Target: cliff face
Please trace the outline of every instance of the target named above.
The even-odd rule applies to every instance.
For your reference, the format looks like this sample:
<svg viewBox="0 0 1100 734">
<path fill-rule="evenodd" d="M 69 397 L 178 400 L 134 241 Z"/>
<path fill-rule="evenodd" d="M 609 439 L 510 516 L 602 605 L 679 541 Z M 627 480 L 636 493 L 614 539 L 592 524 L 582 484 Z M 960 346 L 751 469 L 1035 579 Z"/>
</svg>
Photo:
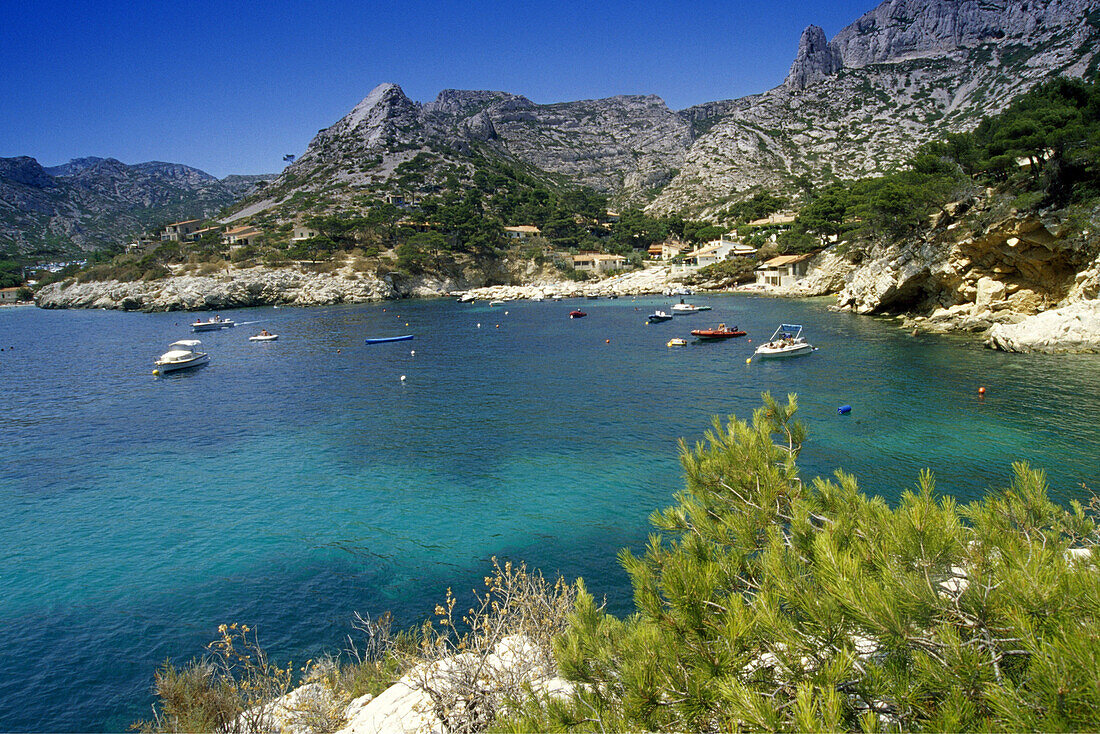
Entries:
<svg viewBox="0 0 1100 734">
<path fill-rule="evenodd" d="M 763 94 L 710 106 L 711 126 L 691 147 L 681 172 L 656 198 L 650 208 L 657 212 L 687 210 L 706 217 L 730 199 L 746 198 L 755 189 L 783 190 L 797 195 L 799 176 L 813 181 L 874 175 L 904 162 L 922 143 L 947 133 L 972 130 L 983 116 L 999 112 L 1016 96 L 1053 75 L 1082 76 L 1100 62 L 1100 3 L 1095 0 L 1056 0 L 1052 2 L 964 0 L 888 0 L 826 41 L 821 29 L 811 26 L 803 34 L 797 56 L 783 85 Z"/>
<path fill-rule="evenodd" d="M 119 243 L 151 226 L 178 219 L 210 216 L 238 198 L 242 190 L 250 190 L 255 183 L 228 185 L 197 169 L 178 164 L 155 162 L 127 165 L 113 159 L 81 158 L 57 167 L 45 168 L 31 157 L 0 158 L 0 249 L 18 252 L 47 251 L 60 253 L 88 250 Z"/>
</svg>

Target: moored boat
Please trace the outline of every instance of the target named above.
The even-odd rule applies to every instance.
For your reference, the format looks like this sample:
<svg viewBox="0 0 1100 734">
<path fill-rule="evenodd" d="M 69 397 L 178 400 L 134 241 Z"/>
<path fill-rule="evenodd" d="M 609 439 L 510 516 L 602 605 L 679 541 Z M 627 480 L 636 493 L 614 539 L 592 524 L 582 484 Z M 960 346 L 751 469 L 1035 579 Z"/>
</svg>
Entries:
<svg viewBox="0 0 1100 734">
<path fill-rule="evenodd" d="M 647 317 L 647 320 L 651 323 L 657 323 L 667 321 L 673 319 L 673 315 L 659 309 Z"/>
<path fill-rule="evenodd" d="M 169 345 L 169 350 L 163 354 L 155 362 L 154 375 L 201 366 L 209 362 L 209 355 L 199 350 L 202 343 L 198 340 L 180 340 Z"/>
<path fill-rule="evenodd" d="M 721 340 L 736 337 L 744 336 L 748 333 L 741 330 L 736 326 L 730 329 L 722 322 L 717 327 L 710 329 L 698 329 L 690 331 L 691 335 L 701 340 Z"/>
<path fill-rule="evenodd" d="M 586 317 L 588 313 L 578 310 L 574 310 L 569 313 L 569 318 L 573 319 Z"/>
<path fill-rule="evenodd" d="M 278 339 L 278 334 L 272 334 L 265 329 L 258 334 L 249 337 L 249 341 L 256 342 L 274 341 Z"/>
<path fill-rule="evenodd" d="M 374 344 L 392 342 L 410 340 L 414 339 L 414 335 L 403 335 L 391 337 L 371 338 L 364 339 L 366 344 Z"/>
<path fill-rule="evenodd" d="M 193 332 L 200 332 L 220 330 L 226 328 L 230 328 L 235 326 L 235 322 L 229 319 L 222 319 L 220 316 L 216 315 L 205 321 L 197 320 L 190 325 Z"/>
<path fill-rule="evenodd" d="M 681 301 L 681 303 L 673 305 L 670 310 L 678 314 L 692 313 L 711 310 L 710 306 L 690 304 Z"/>
<path fill-rule="evenodd" d="M 801 336 L 803 326 L 795 324 L 781 324 L 776 330 L 768 342 L 759 346 L 755 351 L 754 356 L 762 358 L 782 358 L 800 356 L 811 353 L 816 349 Z"/>
<path fill-rule="evenodd" d="M 667 342 L 666 346 L 671 348 L 672 347 L 682 347 L 687 345 L 687 340 L 682 338 L 672 338 Z"/>
</svg>

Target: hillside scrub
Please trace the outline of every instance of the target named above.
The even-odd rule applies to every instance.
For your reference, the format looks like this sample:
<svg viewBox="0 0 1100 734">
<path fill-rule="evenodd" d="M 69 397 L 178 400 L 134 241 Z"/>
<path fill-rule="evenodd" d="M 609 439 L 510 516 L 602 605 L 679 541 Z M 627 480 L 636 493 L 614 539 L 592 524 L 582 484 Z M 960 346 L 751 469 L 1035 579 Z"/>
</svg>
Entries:
<svg viewBox="0 0 1100 734">
<path fill-rule="evenodd" d="M 966 199 L 985 186 L 1013 197 L 1018 206 L 1032 210 L 1087 202 L 1100 196 L 1100 92 L 1095 83 L 1058 78 L 1019 96 L 1003 113 L 984 119 L 972 133 L 952 134 L 924 145 L 902 169 L 883 176 L 836 183 L 811 191 L 790 232 L 779 240 L 784 252 L 803 252 L 819 247 L 823 239 L 834 236 L 851 240 L 896 240 L 911 234 L 950 202 Z"/>
<path fill-rule="evenodd" d="M 793 395 L 783 404 L 766 395 L 751 421 L 716 422 L 703 443 L 680 449 L 687 483 L 673 505 L 650 516 L 657 531 L 640 557 L 625 549 L 619 556 L 634 585 L 635 613 L 622 620 L 605 613 L 582 586 L 569 628 L 554 647 L 562 672 L 577 688 L 569 703 L 530 702 L 522 714 L 496 722 L 498 731 L 1011 731 L 1096 730 L 1100 725 L 1100 586 L 1094 514 L 1075 501 L 1067 511 L 1050 500 L 1043 473 L 1018 463 L 1011 486 L 969 506 L 937 493 L 929 471 L 893 506 L 859 491 L 855 478 L 838 470 L 833 479 L 801 480 L 796 462 L 804 436 Z M 1082 556 L 1068 551 L 1080 547 L 1093 548 Z"/>
</svg>

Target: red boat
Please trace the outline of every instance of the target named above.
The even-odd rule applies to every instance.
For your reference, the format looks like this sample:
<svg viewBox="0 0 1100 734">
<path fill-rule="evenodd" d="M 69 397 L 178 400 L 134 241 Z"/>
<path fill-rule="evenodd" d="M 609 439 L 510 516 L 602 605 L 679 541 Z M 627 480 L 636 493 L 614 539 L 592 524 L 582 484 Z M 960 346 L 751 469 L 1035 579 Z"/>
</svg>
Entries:
<svg viewBox="0 0 1100 734">
<path fill-rule="evenodd" d="M 585 312 L 578 310 L 574 310 L 569 313 L 569 317 L 572 319 L 585 317 L 587 315 Z"/>
<path fill-rule="evenodd" d="M 718 340 L 736 337 L 745 336 L 747 332 L 740 330 L 736 326 L 732 329 L 727 328 L 725 324 L 721 323 L 716 328 L 691 330 L 691 335 L 701 340 Z"/>
</svg>

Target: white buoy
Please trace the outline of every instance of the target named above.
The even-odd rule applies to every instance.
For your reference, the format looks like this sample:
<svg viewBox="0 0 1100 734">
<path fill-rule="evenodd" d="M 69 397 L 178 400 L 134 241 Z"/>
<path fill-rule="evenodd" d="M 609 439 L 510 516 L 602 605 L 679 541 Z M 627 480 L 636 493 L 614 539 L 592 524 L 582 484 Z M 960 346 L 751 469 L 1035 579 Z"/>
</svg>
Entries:
<svg viewBox="0 0 1100 734">
<path fill-rule="evenodd" d="M 410 354 L 411 356 L 415 356 L 416 353 L 415 350 L 411 350 Z"/>
<path fill-rule="evenodd" d="M 403 382 L 406 381 L 406 377 L 405 375 L 401 375 L 399 380 Z"/>
<path fill-rule="evenodd" d="M 481 324 L 479 323 L 477 323 L 477 328 L 481 328 Z"/>
</svg>

